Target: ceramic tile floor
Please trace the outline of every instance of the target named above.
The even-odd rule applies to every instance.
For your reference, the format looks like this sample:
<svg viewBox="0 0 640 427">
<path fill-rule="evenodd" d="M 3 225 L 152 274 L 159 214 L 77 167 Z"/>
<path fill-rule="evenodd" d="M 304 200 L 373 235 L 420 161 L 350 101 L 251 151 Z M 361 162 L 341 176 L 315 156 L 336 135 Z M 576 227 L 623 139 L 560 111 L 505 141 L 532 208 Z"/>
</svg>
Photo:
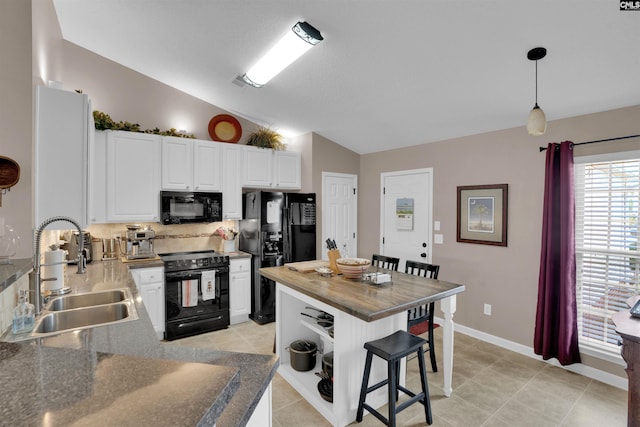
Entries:
<svg viewBox="0 0 640 427">
<path fill-rule="evenodd" d="M 484 342 L 456 332 L 455 341 L 453 383 L 454 391 L 450 398 L 445 398 L 442 390 L 443 378 L 441 372 L 433 374 L 427 362 L 434 426 L 581 426 L 626 426 L 627 392 Z M 275 324 L 258 325 L 251 321 L 219 331 L 175 341 L 176 344 L 231 351 L 272 354 Z M 328 422 L 277 374 L 273 382 L 273 427 L 331 426 Z M 398 426 L 426 426 L 422 405 L 414 404 L 398 415 Z M 419 390 L 419 377 L 416 359 L 409 361 L 407 382 L 409 389 Z M 367 415 L 360 426 L 383 426 L 374 416 Z M 435 330 L 437 349 L 441 349 L 442 327 Z"/>
</svg>

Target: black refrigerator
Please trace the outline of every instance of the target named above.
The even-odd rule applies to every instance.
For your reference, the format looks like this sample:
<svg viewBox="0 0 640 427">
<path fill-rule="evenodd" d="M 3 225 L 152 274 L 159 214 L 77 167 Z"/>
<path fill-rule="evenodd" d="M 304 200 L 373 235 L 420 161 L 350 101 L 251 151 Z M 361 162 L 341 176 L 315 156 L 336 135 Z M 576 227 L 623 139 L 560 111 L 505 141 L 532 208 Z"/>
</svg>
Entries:
<svg viewBox="0 0 640 427">
<path fill-rule="evenodd" d="M 252 254 L 252 296 L 250 318 L 259 324 L 263 324 L 275 321 L 275 283 L 271 280 L 262 277 L 259 272 L 260 267 L 280 266 L 285 263 L 312 260 L 316 260 L 316 193 L 293 193 L 257 191 L 243 193 L 243 217 L 239 225 L 239 250 Z"/>
</svg>

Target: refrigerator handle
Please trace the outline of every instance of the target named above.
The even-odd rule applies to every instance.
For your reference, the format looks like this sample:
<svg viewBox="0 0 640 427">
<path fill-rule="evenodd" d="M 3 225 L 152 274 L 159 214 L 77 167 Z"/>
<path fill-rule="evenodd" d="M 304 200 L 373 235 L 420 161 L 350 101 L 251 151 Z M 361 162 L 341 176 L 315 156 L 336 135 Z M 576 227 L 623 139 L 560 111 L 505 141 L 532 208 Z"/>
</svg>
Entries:
<svg viewBox="0 0 640 427">
<path fill-rule="evenodd" d="M 284 207 L 282 211 L 282 224 L 283 242 L 284 262 L 287 263 L 292 261 L 291 246 L 290 220 L 289 215 L 289 207 Z"/>
</svg>

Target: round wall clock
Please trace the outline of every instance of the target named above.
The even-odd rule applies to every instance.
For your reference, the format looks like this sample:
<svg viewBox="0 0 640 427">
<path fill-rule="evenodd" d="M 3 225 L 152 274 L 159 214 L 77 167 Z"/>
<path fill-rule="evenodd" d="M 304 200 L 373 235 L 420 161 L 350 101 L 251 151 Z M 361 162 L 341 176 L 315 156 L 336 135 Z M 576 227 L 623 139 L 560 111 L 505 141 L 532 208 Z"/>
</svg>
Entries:
<svg viewBox="0 0 640 427">
<path fill-rule="evenodd" d="M 221 114 L 213 117 L 210 121 L 208 127 L 209 134 L 213 141 L 217 141 L 234 143 L 238 142 L 242 134 L 242 129 L 240 124 L 236 118 L 226 114 Z"/>
</svg>

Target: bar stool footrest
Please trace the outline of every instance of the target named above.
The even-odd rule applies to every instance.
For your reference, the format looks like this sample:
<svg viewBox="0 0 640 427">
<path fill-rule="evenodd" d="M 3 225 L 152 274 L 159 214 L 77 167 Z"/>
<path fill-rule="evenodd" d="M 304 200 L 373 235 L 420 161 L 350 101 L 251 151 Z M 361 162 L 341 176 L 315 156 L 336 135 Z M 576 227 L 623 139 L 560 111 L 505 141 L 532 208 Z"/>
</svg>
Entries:
<svg viewBox="0 0 640 427">
<path fill-rule="evenodd" d="M 372 392 L 388 384 L 388 379 L 385 379 L 378 383 L 367 388 L 366 392 L 367 394 Z"/>
<path fill-rule="evenodd" d="M 388 426 L 390 421 L 379 412 L 375 409 L 368 405 L 368 404 L 365 403 L 361 406 L 369 412 L 379 420 Z M 356 421 L 360 422 L 363 420 L 358 420 Z"/>
</svg>

